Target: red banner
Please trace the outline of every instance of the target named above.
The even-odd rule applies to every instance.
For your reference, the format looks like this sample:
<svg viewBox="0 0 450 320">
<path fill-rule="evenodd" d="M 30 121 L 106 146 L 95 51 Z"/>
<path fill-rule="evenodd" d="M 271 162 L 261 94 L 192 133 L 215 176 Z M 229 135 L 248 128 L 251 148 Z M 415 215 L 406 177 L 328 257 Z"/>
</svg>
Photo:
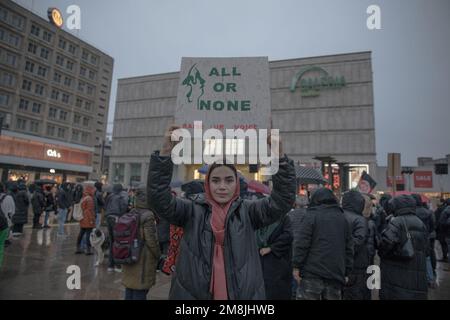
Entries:
<svg viewBox="0 0 450 320">
<path fill-rule="evenodd" d="M 403 175 L 401 176 L 397 176 L 395 180 L 396 180 L 396 181 L 397 186 L 399 184 L 405 184 L 405 180 Z M 387 183 L 386 181 L 388 187 L 392 187 L 392 181 L 391 177 L 387 177 Z"/>
<path fill-rule="evenodd" d="M 433 184 L 432 171 L 415 171 L 414 174 L 414 187 L 417 188 L 433 188 Z"/>
</svg>

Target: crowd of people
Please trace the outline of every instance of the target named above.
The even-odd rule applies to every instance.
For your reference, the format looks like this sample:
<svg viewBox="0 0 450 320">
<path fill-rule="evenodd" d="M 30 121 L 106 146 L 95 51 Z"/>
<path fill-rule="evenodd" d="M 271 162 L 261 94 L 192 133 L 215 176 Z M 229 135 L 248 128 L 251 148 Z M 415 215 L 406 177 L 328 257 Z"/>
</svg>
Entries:
<svg viewBox="0 0 450 320">
<path fill-rule="evenodd" d="M 76 244 L 76 254 L 92 255 L 94 246 L 98 267 L 103 260 L 102 248 L 107 249 L 107 272 L 122 272 L 122 282 L 125 287 L 125 299 L 145 299 L 156 278 L 158 269 L 172 277 L 169 299 L 282 299 L 315 300 L 325 299 L 368 300 L 373 298 L 372 288 L 368 286 L 368 267 L 377 264 L 381 271 L 380 299 L 427 299 L 428 291 L 437 287 L 435 243 L 437 239 L 442 247 L 442 261 L 447 262 L 450 242 L 450 199 L 444 200 L 434 213 L 420 195 L 402 195 L 394 197 L 384 193 L 379 200 L 375 196 L 354 190 L 347 191 L 339 199 L 329 188 L 319 187 L 309 197 L 296 195 L 297 187 L 293 162 L 280 149 L 279 170 L 272 178 L 273 187 L 270 195 L 256 197 L 250 196 L 234 165 L 225 163 L 215 163 L 209 167 L 204 183 L 191 182 L 181 197 L 170 188 L 173 166 L 170 156 L 173 145 L 170 140 L 165 140 L 162 150 L 151 155 L 147 184 L 127 192 L 120 183 L 107 188 L 100 183 L 91 184 L 31 185 L 27 187 L 23 181 L 0 184 L 0 208 L 6 222 L 0 222 L 0 266 L 2 262 L 4 242 L 10 237 L 20 237 L 28 220 L 28 207 L 33 209 L 33 229 L 50 228 L 49 219 L 53 211 L 58 217 L 58 237 L 65 237 L 65 223 L 75 218 L 79 223 L 80 229 Z M 135 215 L 137 223 L 136 247 L 140 250 L 132 263 L 120 263 L 116 253 L 121 244 L 116 242 L 119 232 L 116 226 L 130 221 L 122 218 Z"/>
</svg>

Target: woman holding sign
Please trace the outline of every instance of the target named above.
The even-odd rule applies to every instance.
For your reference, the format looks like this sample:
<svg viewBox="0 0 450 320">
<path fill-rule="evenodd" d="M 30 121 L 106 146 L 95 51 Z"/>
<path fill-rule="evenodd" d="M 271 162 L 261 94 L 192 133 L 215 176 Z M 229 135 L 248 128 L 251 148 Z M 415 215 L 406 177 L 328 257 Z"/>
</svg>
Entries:
<svg viewBox="0 0 450 320">
<path fill-rule="evenodd" d="M 278 171 L 272 178 L 274 188 L 270 197 L 257 200 L 244 200 L 239 197 L 239 184 L 236 169 L 232 164 L 211 164 L 205 180 L 205 194 L 193 200 L 176 198 L 170 191 L 173 166 L 171 159 L 171 152 L 174 146 L 170 136 L 177 126 L 171 126 L 166 134 L 162 150 L 151 155 L 147 186 L 149 204 L 158 215 L 173 224 L 184 228 L 184 235 L 180 245 L 180 253 L 176 263 L 176 270 L 173 275 L 169 299 L 231 300 L 238 299 L 265 299 L 263 275 L 254 231 L 269 225 L 283 217 L 291 208 L 295 199 L 296 185 L 294 165 L 286 156 L 280 158 Z M 281 142 L 279 142 L 280 150 L 275 156 L 281 155 Z M 271 140 L 269 135 L 268 143 L 270 146 Z"/>
</svg>

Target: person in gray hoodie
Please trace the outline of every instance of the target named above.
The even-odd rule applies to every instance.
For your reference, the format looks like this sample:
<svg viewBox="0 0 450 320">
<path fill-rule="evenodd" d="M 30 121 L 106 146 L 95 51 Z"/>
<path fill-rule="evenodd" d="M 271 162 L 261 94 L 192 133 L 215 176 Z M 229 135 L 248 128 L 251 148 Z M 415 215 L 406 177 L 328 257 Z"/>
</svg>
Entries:
<svg viewBox="0 0 450 320">
<path fill-rule="evenodd" d="M 108 260 L 109 258 L 108 271 L 111 272 L 113 271 L 120 272 L 121 270 L 119 266 L 115 265 L 112 254 L 113 246 L 114 239 L 113 234 L 114 227 L 119 217 L 125 213 L 126 213 L 128 206 L 128 199 L 127 194 L 124 190 L 121 184 L 114 184 L 113 187 L 112 193 L 107 196 L 105 203 L 105 214 L 109 236 L 109 253 Z"/>
</svg>

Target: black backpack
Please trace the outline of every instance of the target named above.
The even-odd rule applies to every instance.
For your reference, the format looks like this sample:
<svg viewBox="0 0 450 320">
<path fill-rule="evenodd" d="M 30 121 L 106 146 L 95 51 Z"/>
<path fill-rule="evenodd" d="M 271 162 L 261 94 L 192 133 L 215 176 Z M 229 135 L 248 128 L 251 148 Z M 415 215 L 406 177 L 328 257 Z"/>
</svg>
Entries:
<svg viewBox="0 0 450 320">
<path fill-rule="evenodd" d="M 1 208 L 1 205 L 3 201 L 6 197 L 6 194 L 3 194 L 0 198 L 0 231 L 2 231 L 8 228 L 8 221 L 6 217 L 6 215 Z"/>
</svg>

